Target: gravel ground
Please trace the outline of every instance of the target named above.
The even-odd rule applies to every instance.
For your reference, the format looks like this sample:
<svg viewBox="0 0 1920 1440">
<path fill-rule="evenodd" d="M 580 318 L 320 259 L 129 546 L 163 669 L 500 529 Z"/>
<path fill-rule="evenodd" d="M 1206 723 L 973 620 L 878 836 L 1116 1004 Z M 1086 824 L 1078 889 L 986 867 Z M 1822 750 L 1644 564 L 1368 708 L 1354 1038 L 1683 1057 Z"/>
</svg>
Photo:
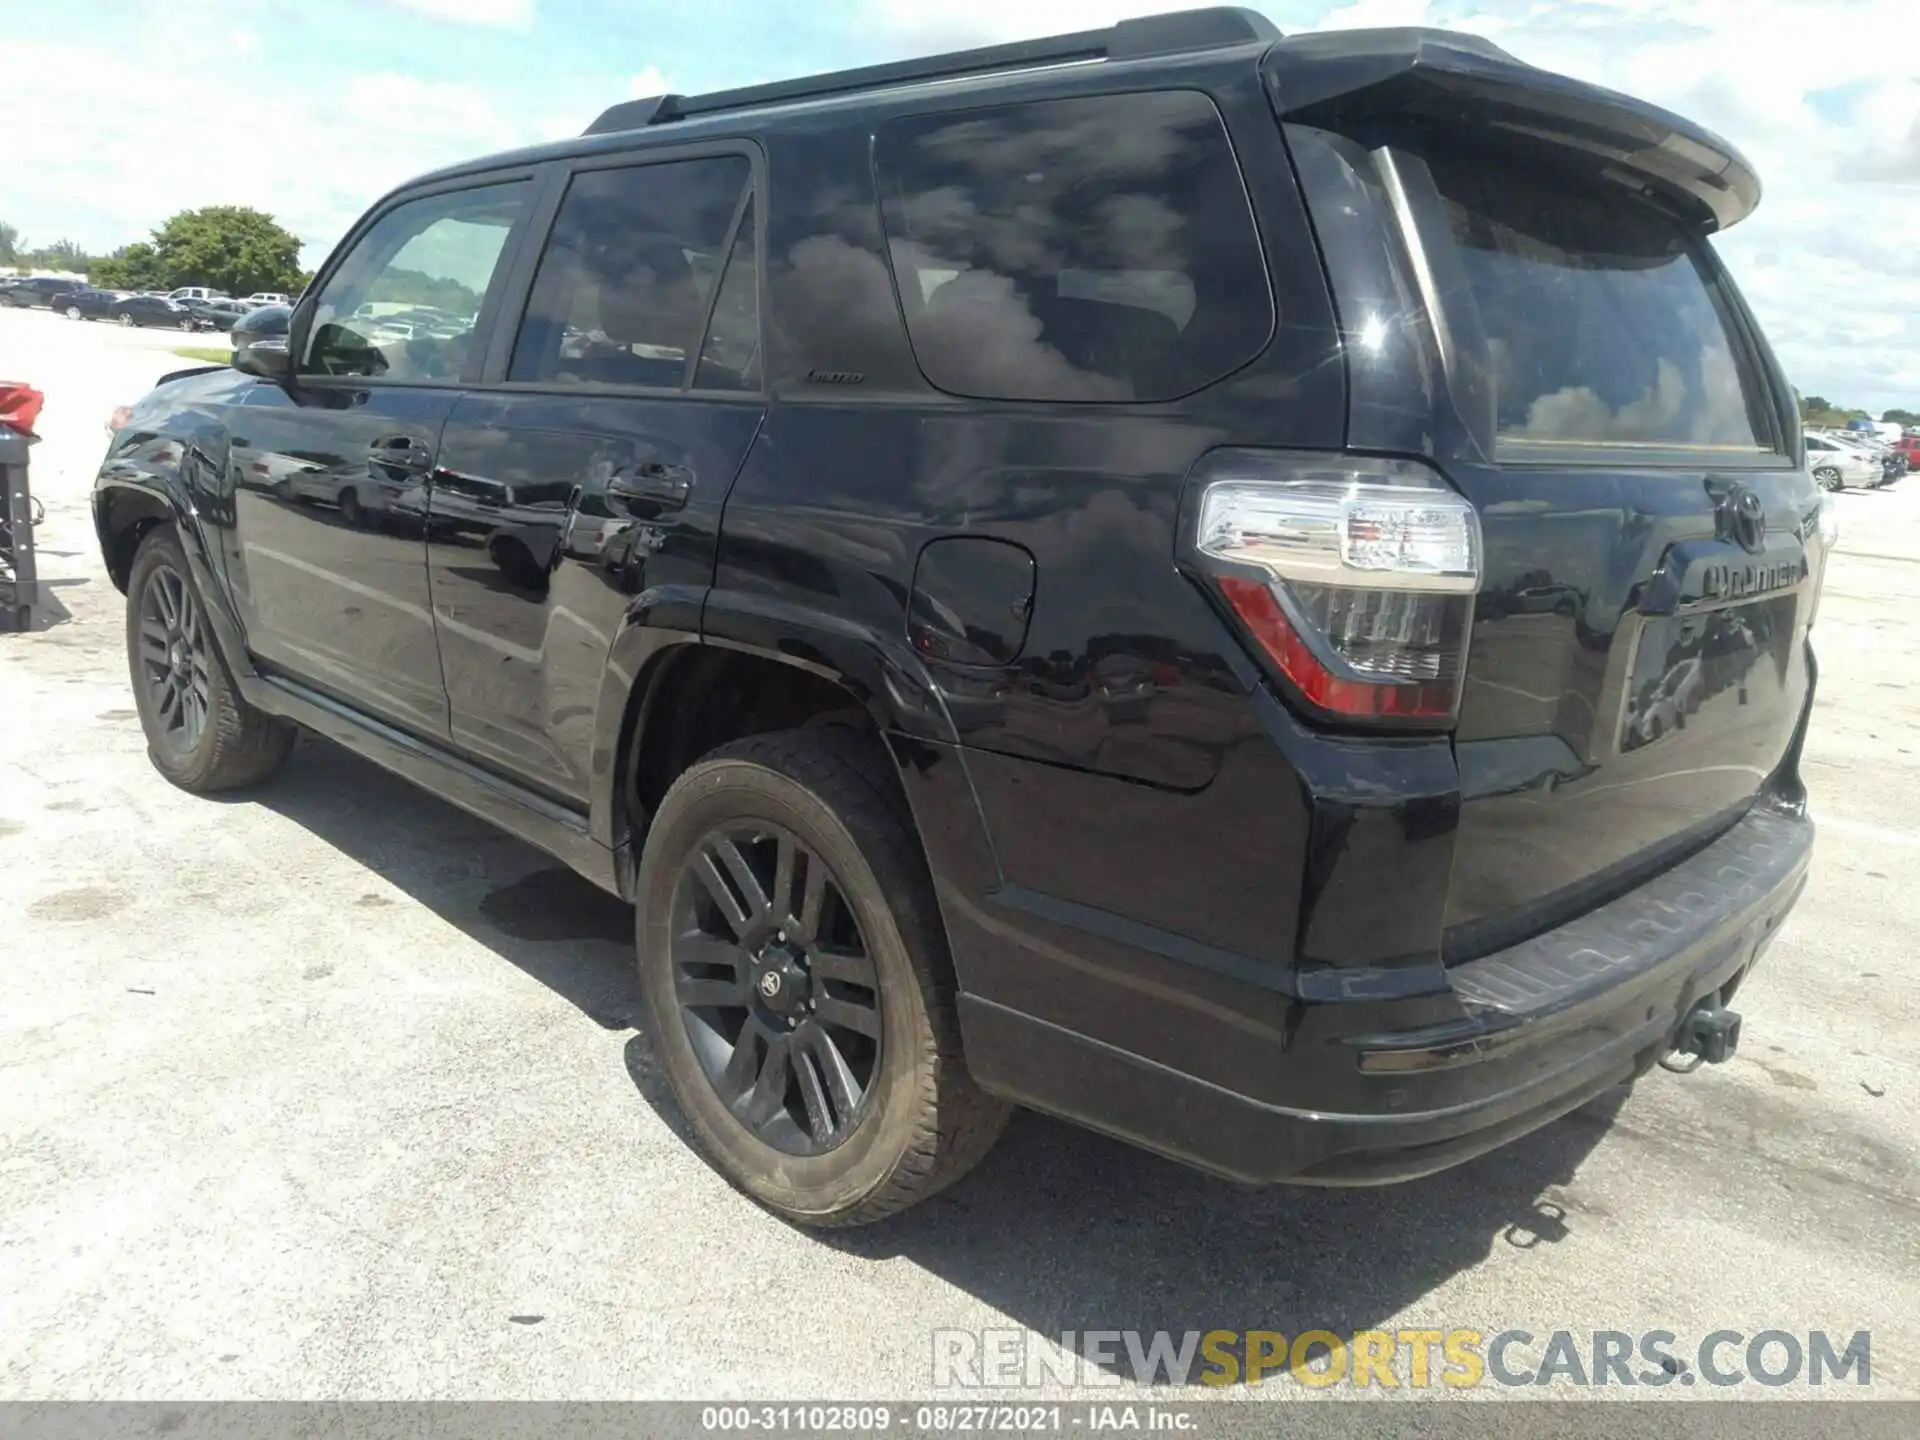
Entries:
<svg viewBox="0 0 1920 1440">
<path fill-rule="evenodd" d="M 739 1198 L 686 1149 L 636 1018 L 625 910 L 541 855 L 322 741 L 305 740 L 284 775 L 255 794 L 217 803 L 172 790 L 148 765 L 122 662 L 122 602 L 101 569 L 85 503 L 108 412 L 178 365 L 170 337 L 0 310 L 0 376 L 32 380 L 49 395 L 32 477 L 48 511 L 37 544 L 53 601 L 39 633 L 0 640 L 0 1398 L 855 1397 L 927 1394 L 933 1331 L 1432 1327 L 1671 1330 L 1685 1347 L 1713 1329 L 1872 1332 L 1872 1395 L 1920 1396 L 1920 987 L 1913 940 L 1920 913 L 1920 479 L 1840 500 L 1845 534 L 1818 620 L 1822 694 L 1806 762 L 1823 833 L 1805 900 L 1741 1000 L 1747 1037 L 1735 1062 L 1682 1079 L 1665 1073 L 1449 1175 L 1382 1191 L 1242 1191 L 1039 1117 L 1021 1117 L 992 1159 L 950 1194 L 875 1230 L 824 1239 L 790 1229 Z"/>
</svg>

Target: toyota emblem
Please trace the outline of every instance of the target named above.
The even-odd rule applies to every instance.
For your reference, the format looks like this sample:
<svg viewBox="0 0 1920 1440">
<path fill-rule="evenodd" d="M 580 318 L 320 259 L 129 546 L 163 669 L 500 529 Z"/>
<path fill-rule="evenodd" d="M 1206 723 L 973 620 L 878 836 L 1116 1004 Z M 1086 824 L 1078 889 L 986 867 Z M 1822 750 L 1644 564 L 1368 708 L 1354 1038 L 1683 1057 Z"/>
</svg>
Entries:
<svg viewBox="0 0 1920 1440">
<path fill-rule="evenodd" d="M 781 975 L 776 971 L 770 970 L 763 973 L 758 983 L 758 988 L 763 998 L 770 1000 L 774 998 L 779 994 L 782 984 Z"/>
<path fill-rule="evenodd" d="M 1759 495 L 1742 483 L 1736 481 L 1719 498 L 1718 509 L 1723 533 L 1750 553 L 1758 553 L 1763 547 L 1766 529 L 1766 517 L 1764 504 Z"/>
</svg>

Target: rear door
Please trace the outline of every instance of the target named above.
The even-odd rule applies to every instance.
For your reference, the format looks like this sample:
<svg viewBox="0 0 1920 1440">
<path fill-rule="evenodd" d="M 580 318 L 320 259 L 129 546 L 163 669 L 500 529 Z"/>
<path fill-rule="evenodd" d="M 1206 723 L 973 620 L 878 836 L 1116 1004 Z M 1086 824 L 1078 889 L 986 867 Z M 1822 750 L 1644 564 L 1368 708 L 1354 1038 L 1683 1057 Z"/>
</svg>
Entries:
<svg viewBox="0 0 1920 1440">
<path fill-rule="evenodd" d="M 448 417 L 433 494 L 429 553 L 432 602 L 455 744 L 478 759 L 581 809 L 589 802 L 594 714 L 610 648 L 631 606 L 680 606 L 694 618 L 712 576 L 722 508 L 763 415 L 759 354 L 757 150 L 732 143 L 577 163 L 569 174 L 545 245 L 530 248 L 512 290 L 527 295 L 523 317 L 498 337 L 483 382 L 459 400 Z"/>
<path fill-rule="evenodd" d="M 1486 552 L 1456 739 L 1463 798 L 1446 922 L 1449 957 L 1463 959 L 1564 921 L 1700 844 L 1738 817 L 1768 783 L 1788 750 L 1811 684 L 1806 637 L 1817 586 L 1819 492 L 1793 458 L 1765 348 L 1694 220 L 1599 167 L 1486 153 L 1429 137 L 1393 157 L 1407 225 L 1439 301 L 1456 401 L 1478 441 L 1446 459 L 1447 475 L 1479 510 Z"/>
</svg>

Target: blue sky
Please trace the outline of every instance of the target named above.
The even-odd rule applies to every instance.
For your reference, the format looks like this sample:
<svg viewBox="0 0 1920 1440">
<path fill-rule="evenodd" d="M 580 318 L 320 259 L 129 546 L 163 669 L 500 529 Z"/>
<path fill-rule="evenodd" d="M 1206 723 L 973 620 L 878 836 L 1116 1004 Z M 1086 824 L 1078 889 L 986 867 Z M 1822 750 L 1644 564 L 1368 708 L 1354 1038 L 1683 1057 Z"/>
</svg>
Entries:
<svg viewBox="0 0 1920 1440">
<path fill-rule="evenodd" d="M 0 0 L 0 134 L 33 136 L 32 159 L 0 176 L 0 216 L 33 243 L 68 237 L 99 251 L 141 237 L 174 210 L 209 203 L 250 203 L 273 213 L 305 241 L 307 263 L 317 262 L 370 200 L 414 173 L 463 157 L 577 132 L 606 104 L 663 87 L 690 92 L 1095 25 L 1178 5 L 1178 0 L 700 0 L 59 0 Z M 1484 33 L 1525 60 L 1632 92 L 1698 118 L 1735 141 L 1758 165 L 1768 190 L 1758 215 L 1722 239 L 1722 249 L 1801 389 L 1874 407 L 1920 407 L 1920 73 L 1920 6 L 1906 0 L 1262 0 L 1283 31 L 1426 23 Z"/>
</svg>

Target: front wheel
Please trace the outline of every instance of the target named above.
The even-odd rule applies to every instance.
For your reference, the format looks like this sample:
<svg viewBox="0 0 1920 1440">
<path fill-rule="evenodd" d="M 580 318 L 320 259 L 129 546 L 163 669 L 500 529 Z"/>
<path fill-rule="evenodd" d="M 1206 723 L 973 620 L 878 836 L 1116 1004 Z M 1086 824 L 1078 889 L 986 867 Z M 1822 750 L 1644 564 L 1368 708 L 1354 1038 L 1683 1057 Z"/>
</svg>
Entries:
<svg viewBox="0 0 1920 1440">
<path fill-rule="evenodd" d="M 825 729 L 763 734 L 720 748 L 694 765 L 670 788 L 650 827 L 642 859 L 637 910 L 640 982 L 658 1060 L 707 1157 L 733 1184 L 770 1209 L 798 1223 L 834 1228 L 872 1222 L 927 1197 L 965 1174 L 997 1140 L 1011 1110 L 975 1086 L 961 1056 L 953 974 L 927 868 L 894 790 L 885 750 L 864 735 Z"/>
<path fill-rule="evenodd" d="M 1840 472 L 1837 467 L 1826 466 L 1815 469 L 1814 477 L 1823 490 L 1836 493 L 1844 488 L 1844 483 Z"/>
<path fill-rule="evenodd" d="M 178 537 L 169 525 L 151 531 L 138 550 L 128 581 L 127 651 L 136 704 L 154 765 L 172 783 L 199 794 L 256 783 L 278 769 L 292 748 L 296 732 L 290 723 L 256 710 L 241 697 L 215 648 L 209 622 Z"/>
</svg>

